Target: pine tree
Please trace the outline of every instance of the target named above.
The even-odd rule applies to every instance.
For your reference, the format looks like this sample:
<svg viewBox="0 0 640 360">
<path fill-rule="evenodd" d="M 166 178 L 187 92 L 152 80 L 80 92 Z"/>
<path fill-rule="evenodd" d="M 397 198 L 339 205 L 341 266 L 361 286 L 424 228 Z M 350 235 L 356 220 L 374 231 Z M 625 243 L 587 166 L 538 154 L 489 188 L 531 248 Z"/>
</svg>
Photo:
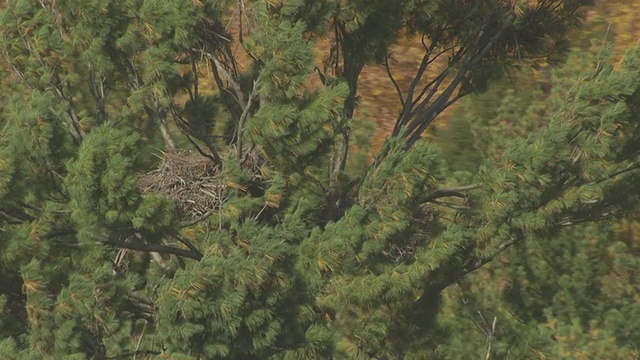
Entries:
<svg viewBox="0 0 640 360">
<path fill-rule="evenodd" d="M 581 79 L 558 108 L 549 127 L 506 145 L 501 160 L 487 162 L 477 174 L 477 183 L 449 187 L 438 146 L 419 140 L 423 132 L 447 107 L 468 94 L 485 89 L 504 67 L 541 58 L 554 62 L 562 58 L 566 29 L 579 21 L 584 1 L 456 1 L 415 2 L 359 1 L 223 2 L 175 0 L 162 2 L 121 0 L 49 2 L 12 1 L 1 11 L 3 70 L 13 78 L 3 95 L 0 143 L 0 242 L 2 286 L 1 356 L 8 358 L 93 357 L 97 358 L 140 357 L 263 359 L 374 358 L 427 358 L 437 355 L 442 333 L 438 319 L 445 289 L 523 240 L 555 235 L 566 225 L 621 216 L 638 207 L 636 127 L 640 55 L 633 50 L 617 68 L 603 66 Z M 374 162 L 358 175 L 346 170 L 359 73 L 366 64 L 386 63 L 389 47 L 403 33 L 424 38 L 425 54 L 413 82 L 403 89 L 396 83 L 403 107 L 394 130 Z M 335 40 L 322 70 L 314 62 L 314 42 L 327 34 Z M 228 16 L 241 25 L 235 34 L 227 30 Z M 160 161 L 150 155 L 149 148 L 159 148 Z M 206 90 L 205 72 L 211 74 L 213 84 Z M 438 73 L 431 64 L 447 62 Z"/>
<path fill-rule="evenodd" d="M 627 358 L 637 356 L 638 348 L 636 340 L 639 331 L 629 322 L 618 320 L 618 313 L 633 314 L 640 309 L 634 302 L 638 295 L 636 282 L 621 272 L 618 264 L 625 263 L 628 270 L 638 268 L 633 261 L 627 262 L 634 246 L 633 239 L 636 225 L 632 220 L 637 214 L 631 211 L 628 219 L 578 225 L 564 228 L 556 234 L 541 236 L 518 245 L 510 252 L 446 291 L 447 308 L 443 310 L 442 327 L 455 335 L 445 339 L 444 352 L 448 358 L 484 357 L 488 353 L 496 357 L 529 358 L 591 358 L 606 357 Z M 552 81 L 555 85 L 550 97 L 521 110 L 520 118 L 535 116 L 539 107 L 549 108 L 560 107 L 565 103 L 565 94 L 597 66 L 612 61 L 606 55 L 609 48 L 598 41 L 589 52 L 577 47 L 571 54 L 566 65 L 555 70 Z M 494 135 L 493 141 L 497 142 L 511 131 L 511 123 L 500 121 L 505 117 L 498 113 L 492 126 L 481 120 L 486 133 Z M 531 90 L 524 88 L 520 94 L 530 101 Z M 625 289 L 623 295 L 612 288 Z M 546 126 L 543 121 L 538 128 Z"/>
</svg>

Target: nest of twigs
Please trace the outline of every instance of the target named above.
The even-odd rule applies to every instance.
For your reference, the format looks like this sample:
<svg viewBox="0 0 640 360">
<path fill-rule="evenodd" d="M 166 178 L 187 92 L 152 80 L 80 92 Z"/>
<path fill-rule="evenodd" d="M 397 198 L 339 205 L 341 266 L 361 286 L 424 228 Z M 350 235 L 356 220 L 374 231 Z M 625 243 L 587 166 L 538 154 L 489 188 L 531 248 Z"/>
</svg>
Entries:
<svg viewBox="0 0 640 360">
<path fill-rule="evenodd" d="M 139 180 L 139 185 L 143 193 L 158 193 L 172 199 L 176 205 L 178 210 L 182 215 L 196 219 L 201 218 L 220 211 L 226 199 L 225 190 L 228 186 L 222 177 L 219 168 L 213 161 L 197 152 L 189 151 L 169 151 L 159 153 L 160 162 L 154 170 L 140 175 Z M 242 165 L 258 176 L 260 167 L 264 163 L 256 151 L 246 150 L 242 160 Z M 236 151 L 233 147 L 226 151 Z"/>
<path fill-rule="evenodd" d="M 387 248 L 383 251 L 383 255 L 389 259 L 394 263 L 406 262 L 410 263 L 416 261 L 416 256 L 418 252 L 430 239 L 435 237 L 437 229 L 435 229 L 433 225 L 436 220 L 426 209 L 422 208 L 421 211 L 417 212 L 413 220 L 416 226 L 416 231 L 412 234 L 395 243 L 389 244 Z"/>
</svg>

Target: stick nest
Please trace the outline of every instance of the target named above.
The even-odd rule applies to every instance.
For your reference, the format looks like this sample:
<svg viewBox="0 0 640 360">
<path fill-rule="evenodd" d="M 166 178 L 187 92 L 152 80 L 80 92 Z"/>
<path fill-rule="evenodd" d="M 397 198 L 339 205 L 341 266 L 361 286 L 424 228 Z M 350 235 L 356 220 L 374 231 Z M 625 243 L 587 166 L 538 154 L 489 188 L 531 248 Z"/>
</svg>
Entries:
<svg viewBox="0 0 640 360">
<path fill-rule="evenodd" d="M 219 167 L 209 159 L 196 152 L 190 151 L 170 151 L 159 154 L 160 161 L 154 170 L 140 175 L 139 184 L 143 194 L 158 193 L 173 200 L 178 210 L 182 215 L 197 219 L 219 211 L 226 199 L 226 190 L 228 186 L 222 178 Z M 246 150 L 242 165 L 252 171 L 255 176 L 259 178 L 259 169 L 264 162 L 256 151 Z M 226 151 L 236 151 L 232 147 Z"/>
</svg>

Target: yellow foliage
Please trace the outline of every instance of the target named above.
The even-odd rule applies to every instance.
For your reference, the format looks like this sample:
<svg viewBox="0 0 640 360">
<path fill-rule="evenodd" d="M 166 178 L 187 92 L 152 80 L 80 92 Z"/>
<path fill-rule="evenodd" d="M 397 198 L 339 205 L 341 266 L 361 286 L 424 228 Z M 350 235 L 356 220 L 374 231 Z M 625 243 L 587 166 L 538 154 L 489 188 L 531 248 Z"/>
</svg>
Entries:
<svg viewBox="0 0 640 360">
<path fill-rule="evenodd" d="M 281 200 L 282 202 L 282 194 L 273 192 L 274 193 L 269 193 L 266 199 L 266 205 L 272 208 L 278 208 L 280 205 Z"/>
<path fill-rule="evenodd" d="M 192 289 L 196 290 L 197 291 L 201 291 L 205 288 L 205 284 L 201 282 L 191 282 L 190 284 Z"/>
<path fill-rule="evenodd" d="M 234 189 L 244 192 L 248 191 L 247 190 L 246 186 L 241 185 L 230 180 L 227 180 L 226 185 L 231 188 Z"/>
<path fill-rule="evenodd" d="M 239 239 L 237 241 L 237 245 L 241 248 L 247 251 L 249 251 L 251 246 L 251 243 L 245 240 Z"/>
<path fill-rule="evenodd" d="M 57 305 L 55 309 L 56 312 L 63 314 L 71 314 L 73 310 L 73 308 L 67 303 L 63 301 L 58 304 Z"/>
<path fill-rule="evenodd" d="M 33 281 L 25 280 L 23 285 L 22 288 L 22 292 L 27 295 L 32 294 L 38 291 L 40 287 L 40 285 L 37 281 Z"/>
<path fill-rule="evenodd" d="M 333 271 L 333 269 L 330 265 L 329 263 L 322 259 L 318 259 L 318 264 L 319 268 L 323 271 Z"/>
<path fill-rule="evenodd" d="M 41 238 L 40 230 L 38 226 L 37 225 L 33 225 L 31 230 L 29 234 L 30 237 L 36 239 L 36 240 L 40 240 Z"/>
<path fill-rule="evenodd" d="M 41 324 L 40 323 L 38 315 L 42 310 L 42 309 L 38 307 L 34 304 L 33 303 L 29 303 L 26 307 L 27 317 L 28 318 L 30 323 L 37 327 Z"/>
</svg>

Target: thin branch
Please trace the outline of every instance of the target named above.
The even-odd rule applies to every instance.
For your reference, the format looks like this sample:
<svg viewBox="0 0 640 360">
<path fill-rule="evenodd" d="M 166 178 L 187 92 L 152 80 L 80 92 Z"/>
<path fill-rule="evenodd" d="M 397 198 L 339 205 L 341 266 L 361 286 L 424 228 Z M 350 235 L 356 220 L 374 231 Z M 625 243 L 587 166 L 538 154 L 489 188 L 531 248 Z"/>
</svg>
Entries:
<svg viewBox="0 0 640 360">
<path fill-rule="evenodd" d="M 77 141 L 81 141 L 84 137 L 86 133 L 82 129 L 80 120 L 75 110 L 75 105 L 71 96 L 67 96 L 64 92 L 61 85 L 57 83 L 52 80 L 51 85 L 58 96 L 66 101 L 68 106 L 67 109 L 67 115 L 69 116 L 72 127 L 72 135 Z"/>
<path fill-rule="evenodd" d="M 236 132 L 237 158 L 239 160 L 243 158 L 243 138 L 244 126 L 249 115 L 250 109 L 255 98 L 257 94 L 257 87 L 259 82 L 261 78 L 262 72 L 258 76 L 256 80 L 254 80 L 252 89 L 250 93 L 244 108 L 238 121 Z"/>
<path fill-rule="evenodd" d="M 491 357 L 492 346 L 495 338 L 495 330 L 497 319 L 497 317 L 494 317 L 491 327 L 486 333 L 487 338 L 485 348 L 485 360 L 489 360 Z"/>
<path fill-rule="evenodd" d="M 431 51 L 426 51 L 428 52 L 424 55 L 420 65 L 409 87 L 404 105 L 400 116 L 396 122 L 396 124 L 394 127 L 394 134 L 396 129 L 400 129 L 410 120 L 409 116 L 410 110 L 413 105 L 413 95 L 416 87 L 422 78 L 429 62 Z"/>
<path fill-rule="evenodd" d="M 503 252 L 518 242 L 524 239 L 524 235 L 521 235 L 517 237 L 512 237 L 499 245 L 496 249 L 491 255 L 476 259 L 477 260 L 473 261 L 463 269 L 459 277 L 460 278 L 478 269 L 488 263 L 492 261 L 495 257 Z"/>
<path fill-rule="evenodd" d="M 148 323 L 149 322 L 145 322 L 141 333 L 138 337 L 137 342 L 136 340 L 136 345 L 133 356 L 132 360 L 136 360 L 140 350 L 140 346 L 145 333 L 146 327 Z"/>
<path fill-rule="evenodd" d="M 598 222 L 606 220 L 617 214 L 619 211 L 619 209 L 611 209 L 610 207 L 610 211 L 603 211 L 599 214 L 592 216 L 581 218 L 576 218 L 569 216 L 563 218 L 556 222 L 556 226 L 565 227 L 572 226 L 584 223 L 593 222 Z"/>
<path fill-rule="evenodd" d="M 18 220 L 22 223 L 23 222 L 31 222 L 36 220 L 37 219 L 33 216 L 19 209 L 14 208 L 12 209 L 1 209 L 0 207 L 0 213 L 4 213 L 8 216 Z"/>
<path fill-rule="evenodd" d="M 183 228 L 195 225 L 205 220 L 210 217 L 213 213 L 213 211 L 209 211 L 197 218 L 192 220 L 181 222 L 178 226 L 180 227 L 178 228 Z"/>
<path fill-rule="evenodd" d="M 189 140 L 200 154 L 210 159 L 217 165 L 222 165 L 223 162 L 221 157 L 215 147 L 213 143 L 206 138 L 206 135 L 200 134 L 192 128 L 188 122 L 184 120 L 177 110 L 173 103 L 168 107 L 174 119 L 174 121 L 180 130 L 186 135 Z M 203 142 L 206 146 L 211 154 L 211 156 L 205 154 L 195 142 L 190 138 L 192 136 Z"/>
<path fill-rule="evenodd" d="M 442 93 L 436 102 L 430 104 L 432 99 L 437 93 L 440 87 L 448 77 L 451 66 L 458 63 L 466 53 L 466 49 L 460 49 L 449 62 L 447 69 L 443 70 L 439 75 L 427 83 L 415 100 L 406 100 L 411 102 L 403 107 L 400 118 L 396 123 L 392 136 L 397 136 L 400 132 L 415 116 L 429 105 L 432 107 L 427 112 L 434 115 L 434 117 L 446 108 L 446 107 L 437 111 L 432 110 L 434 106 L 442 102 Z M 450 94 L 455 88 L 461 80 L 460 75 L 464 75 L 466 70 L 461 69 L 452 82 L 447 88 L 443 94 Z M 406 134 L 410 134 L 420 121 L 413 120 Z M 440 53 L 436 55 L 436 58 L 446 51 L 449 49 L 445 49 Z M 429 93 L 424 99 L 423 97 L 429 89 Z M 427 126 L 431 123 L 433 119 L 429 119 Z M 435 58 L 428 61 L 429 64 Z M 415 106 L 416 102 L 419 105 Z"/>
<path fill-rule="evenodd" d="M 467 73 L 485 57 L 493 47 L 495 43 L 508 27 L 505 25 L 498 31 L 495 34 L 478 53 L 473 57 L 468 58 L 462 65 L 456 76 L 452 81 L 447 88 L 438 98 L 429 109 L 426 116 L 416 120 L 409 126 L 408 133 L 411 134 L 407 142 L 407 148 L 410 148 L 420 137 L 422 133 L 432 122 L 434 118 L 451 104 L 467 94 L 460 91 L 453 101 L 450 101 L 454 91 L 464 79 Z M 484 31 L 482 29 L 473 47 L 469 53 L 473 53 L 483 35 Z"/>
<path fill-rule="evenodd" d="M 610 180 L 618 176 L 631 171 L 635 170 L 640 169 L 640 162 L 636 164 L 631 166 L 613 173 L 603 178 L 596 181 L 595 184 L 598 184 L 608 180 Z"/>
<path fill-rule="evenodd" d="M 188 247 L 191 251 L 195 253 L 200 254 L 200 257 L 202 257 L 202 253 L 189 241 L 185 239 L 183 239 L 179 237 L 174 235 L 172 237 L 184 245 Z"/>
<path fill-rule="evenodd" d="M 441 201 L 435 200 L 430 200 L 429 202 L 434 204 L 450 208 L 456 210 L 464 210 L 469 209 L 469 207 L 464 205 L 459 205 L 454 203 Z"/>
<path fill-rule="evenodd" d="M 466 52 L 466 48 L 460 48 L 448 61 L 447 68 L 440 73 L 437 77 L 432 80 L 426 85 L 424 86 L 422 91 L 415 99 L 414 103 L 428 103 L 433 96 L 437 90 L 437 88 L 442 82 L 449 74 L 449 69 L 453 66 L 459 62 Z M 438 57 L 447 52 L 454 50 L 454 46 L 443 50 L 439 53 L 433 56 L 431 62 L 435 61 Z M 426 99 L 422 100 L 428 89 L 432 89 Z M 433 84 L 437 81 L 438 83 L 433 91 Z M 441 78 L 442 76 L 442 80 L 438 80 Z"/>
<path fill-rule="evenodd" d="M 199 250 L 185 240 L 177 239 L 188 247 L 190 250 L 158 244 L 152 244 L 136 242 L 110 240 L 97 238 L 98 243 L 111 246 L 118 248 L 128 249 L 137 251 L 152 252 L 163 254 L 169 254 L 194 259 L 200 261 L 204 255 Z M 64 236 L 71 236 L 77 234 L 76 230 L 70 227 L 65 227 L 48 232 L 45 236 L 48 239 Z M 65 245 L 78 246 L 81 244 L 66 244 Z"/>
<path fill-rule="evenodd" d="M 89 90 L 96 103 L 96 112 L 95 116 L 96 120 L 96 124 L 101 124 L 107 115 L 105 106 L 106 104 L 106 98 L 109 90 L 105 90 L 106 77 L 102 76 L 98 76 L 97 77 L 95 67 L 90 61 L 88 65 L 89 71 Z"/>
<path fill-rule="evenodd" d="M 394 86 L 399 97 L 400 102 L 403 108 L 405 104 L 403 95 L 401 90 L 391 71 L 389 63 L 389 56 L 387 53 L 385 56 L 385 69 L 388 76 Z"/>
<path fill-rule="evenodd" d="M 130 352 L 110 357 L 106 357 L 105 359 L 126 359 L 135 358 L 136 355 L 143 355 L 147 356 L 152 355 L 160 355 L 163 353 L 159 351 L 147 350 L 137 350 L 139 351 Z"/>
<path fill-rule="evenodd" d="M 156 252 L 162 254 L 171 254 L 182 257 L 190 258 L 199 261 L 202 259 L 203 255 L 198 251 L 196 251 L 178 248 L 157 244 L 146 244 L 142 243 L 121 241 L 109 240 L 99 241 L 103 244 L 113 246 L 119 248 L 124 248 L 132 250 L 148 252 Z"/>
<path fill-rule="evenodd" d="M 190 56 L 190 60 L 193 76 L 193 89 L 194 87 L 192 98 L 193 96 L 193 101 L 196 102 L 197 106 L 199 106 L 199 78 L 197 65 L 193 55 Z"/>
<path fill-rule="evenodd" d="M 449 74 L 447 69 L 440 74 L 426 85 L 416 100 L 420 104 L 411 110 L 408 116 L 409 119 L 413 118 L 417 114 L 425 108 L 430 102 L 433 97 L 437 92 L 442 84 Z M 420 100 L 425 93 L 427 89 L 430 89 L 429 93 L 426 98 Z"/>
<path fill-rule="evenodd" d="M 236 78 L 231 76 L 224 68 L 220 62 L 211 54 L 207 54 L 207 56 L 211 61 L 214 72 L 215 77 L 217 73 L 217 79 L 220 79 L 220 73 L 230 85 L 233 90 L 235 94 L 235 99 L 240 106 L 243 110 L 246 105 L 244 94 Z M 222 85 L 221 89 L 226 89 L 229 91 L 227 86 L 223 86 L 221 81 L 216 80 L 216 82 L 219 87 Z"/>
<path fill-rule="evenodd" d="M 450 99 L 454 91 L 463 80 L 462 76 L 460 76 L 455 78 L 447 88 L 429 108 L 424 115 L 412 122 L 408 128 L 407 134 L 410 134 L 406 144 L 406 149 L 411 148 L 420 138 L 428 126 L 430 126 L 437 116 L 441 113 L 451 104 Z"/>
</svg>

